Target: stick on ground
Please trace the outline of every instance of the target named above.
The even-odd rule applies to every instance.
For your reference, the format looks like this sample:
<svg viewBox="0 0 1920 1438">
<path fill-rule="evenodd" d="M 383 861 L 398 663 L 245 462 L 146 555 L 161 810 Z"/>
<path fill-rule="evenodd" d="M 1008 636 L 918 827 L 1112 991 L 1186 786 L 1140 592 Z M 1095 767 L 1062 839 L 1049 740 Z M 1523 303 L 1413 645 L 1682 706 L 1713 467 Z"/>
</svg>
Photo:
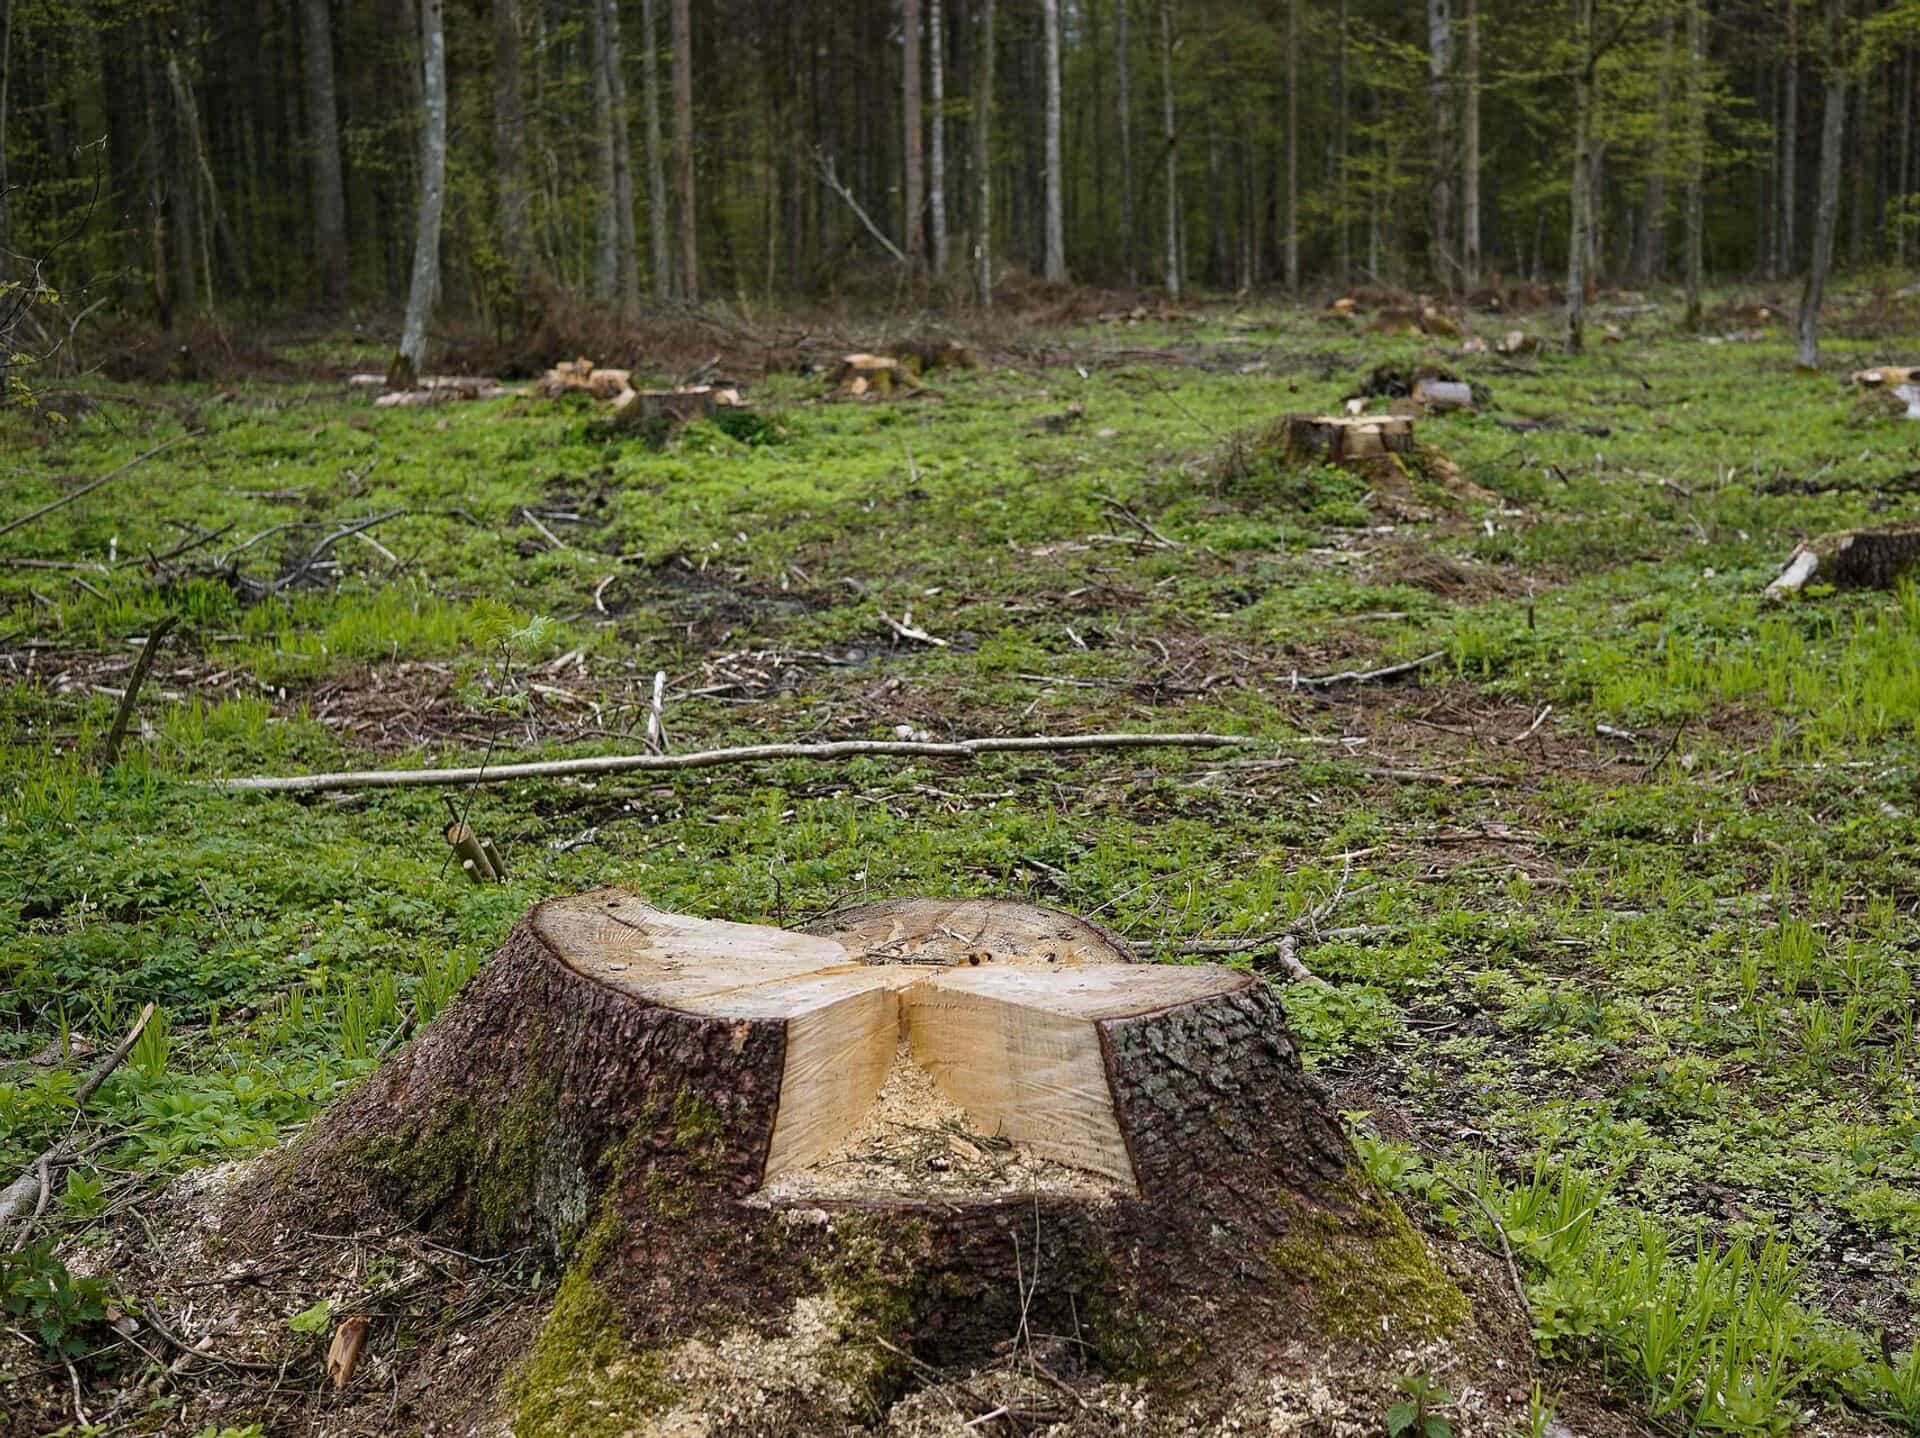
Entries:
<svg viewBox="0 0 1920 1438">
<path fill-rule="evenodd" d="M 611 755 L 477 767 L 345 772 L 282 776 L 257 776 L 204 781 L 210 786 L 234 791 L 318 793 L 357 789 L 463 785 L 598 774 L 689 769 L 786 759 L 830 761 L 873 755 L 970 759 L 986 753 L 1054 752 L 1161 747 L 1249 747 L 1257 742 L 1246 737 L 1207 733 L 1098 733 L 1085 735 L 984 737 L 955 741 L 857 740 L 816 743 L 778 743 L 674 754 Z"/>
<path fill-rule="evenodd" d="M 114 470 L 39 508 L 0 525 L 0 537 L 21 528 L 44 516 L 75 502 L 127 473 L 142 463 L 183 440 L 201 436 L 205 431 L 191 430 L 176 436 L 126 462 Z"/>
<path fill-rule="evenodd" d="M 150 631 L 133 667 L 102 750 L 101 767 L 109 768 L 116 764 L 139 694 L 161 644 L 177 623 L 178 615 L 169 614 L 162 618 Z"/>
</svg>

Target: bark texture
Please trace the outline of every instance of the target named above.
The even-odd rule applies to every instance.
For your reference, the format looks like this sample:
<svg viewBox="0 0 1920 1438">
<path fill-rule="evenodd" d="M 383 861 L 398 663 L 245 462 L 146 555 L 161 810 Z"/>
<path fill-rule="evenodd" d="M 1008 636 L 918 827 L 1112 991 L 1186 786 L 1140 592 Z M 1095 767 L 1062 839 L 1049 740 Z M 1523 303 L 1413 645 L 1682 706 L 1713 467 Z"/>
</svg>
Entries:
<svg viewBox="0 0 1920 1438">
<path fill-rule="evenodd" d="M 525 110 L 521 89 L 521 52 L 518 0 L 492 0 L 494 160 L 499 197 L 501 245 L 518 287 L 523 290 L 533 270 L 533 248 L 524 140 Z"/>
<path fill-rule="evenodd" d="M 239 1242 L 264 1245 L 285 1229 L 409 1222 L 483 1256 L 532 1247 L 567 1270 L 545 1329 L 523 1367 L 516 1432 L 565 1431 L 527 1384 L 587 1381 L 542 1362 L 584 1294 L 598 1316 L 592 1363 L 616 1345 L 633 1374 L 719 1329 L 784 1342 L 809 1304 L 832 1306 L 841 1351 L 911 1354 L 912 1372 L 990 1362 L 1016 1332 L 1079 1334 L 1093 1368 L 1204 1408 L 1236 1401 L 1222 1375 L 1258 1370 L 1300 1340 L 1372 1343 L 1443 1331 L 1465 1318 L 1465 1304 L 1395 1208 L 1366 1185 L 1324 1093 L 1303 1071 L 1277 998 L 1262 980 L 1220 972 L 1206 998 L 1097 1020 L 1098 1050 L 1138 1194 L 1094 1199 L 1043 1193 L 930 1201 L 901 1190 L 864 1198 L 781 1201 L 760 1195 L 798 1018 L 709 1017 L 647 1001 L 563 958 L 535 911 L 432 1027 L 313 1124 L 291 1152 L 232 1201 Z M 1095 924 L 1026 906 L 975 901 L 896 901 L 829 914 L 809 928 L 867 964 L 970 965 L 1022 946 L 1042 984 L 1063 977 L 1046 963 L 1126 964 L 1126 946 Z M 847 1417 L 819 1408 L 798 1419 L 792 1392 L 740 1396 L 768 1432 L 838 1432 Z"/>
<path fill-rule="evenodd" d="M 1847 0 L 1827 0 L 1827 74 L 1820 155 L 1819 186 L 1812 252 L 1798 316 L 1798 364 L 1810 368 L 1818 365 L 1818 318 L 1832 261 L 1838 213 L 1847 91 L 1846 59 L 1842 51 L 1847 12 Z"/>
<path fill-rule="evenodd" d="M 902 88 L 903 153 L 905 175 L 903 217 L 903 246 L 910 267 L 917 272 L 924 252 L 922 218 L 924 207 L 925 172 L 923 142 L 921 36 L 922 17 L 919 0 L 903 0 Z"/>
<path fill-rule="evenodd" d="M 674 292 L 668 228 L 668 209 L 660 112 L 656 0 L 642 0 L 643 52 L 643 94 L 648 193 L 648 224 L 653 293 L 656 300 L 665 303 Z"/>
<path fill-rule="evenodd" d="M 443 0 L 420 0 L 423 53 L 424 122 L 421 145 L 421 174 L 414 252 L 409 295 L 394 378 L 405 380 L 408 389 L 424 365 L 428 322 L 439 285 L 439 247 L 444 200 L 447 151 L 447 100 Z"/>
<path fill-rule="evenodd" d="M 695 188 L 690 0 L 671 0 L 672 27 L 674 126 L 674 162 L 679 240 L 678 294 L 687 303 L 698 303 L 700 296 L 698 273 L 698 232 Z"/>
<path fill-rule="evenodd" d="M 1061 26 L 1058 0 L 1042 0 L 1045 79 L 1045 237 L 1044 276 L 1051 283 L 1064 283 L 1067 277 L 1064 244 L 1061 60 Z"/>
<path fill-rule="evenodd" d="M 309 136 L 313 152 L 312 191 L 315 255 L 321 275 L 323 293 L 331 305 L 344 302 L 347 274 L 347 247 L 344 197 L 334 78 L 334 67 L 329 0 L 302 0 L 302 59 L 307 91 Z M 0 161 L 0 195 L 5 191 L 4 167 Z M 4 104 L 0 104 L 0 134 L 5 130 Z M 4 34 L 4 16 L 0 14 L 0 34 Z M 4 96 L 4 79 L 0 79 L 0 97 Z M 0 232 L 0 248 L 4 248 L 4 234 Z"/>
<path fill-rule="evenodd" d="M 992 194 L 991 145 L 996 37 L 995 24 L 995 0 L 983 0 L 979 8 L 979 55 L 972 106 L 973 167 L 976 186 L 973 257 L 977 300 L 984 310 L 992 307 Z"/>
</svg>

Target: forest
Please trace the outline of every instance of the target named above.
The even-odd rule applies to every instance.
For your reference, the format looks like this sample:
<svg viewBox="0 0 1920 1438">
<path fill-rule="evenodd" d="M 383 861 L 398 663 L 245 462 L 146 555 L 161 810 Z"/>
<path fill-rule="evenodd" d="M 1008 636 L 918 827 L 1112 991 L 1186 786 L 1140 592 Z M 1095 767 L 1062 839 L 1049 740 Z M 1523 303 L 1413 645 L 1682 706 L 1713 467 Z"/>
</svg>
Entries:
<svg viewBox="0 0 1920 1438">
<path fill-rule="evenodd" d="M 0 1438 L 507 1438 L 1898 1438 L 1920 1417 L 1920 0 L 0 0 Z"/>
</svg>

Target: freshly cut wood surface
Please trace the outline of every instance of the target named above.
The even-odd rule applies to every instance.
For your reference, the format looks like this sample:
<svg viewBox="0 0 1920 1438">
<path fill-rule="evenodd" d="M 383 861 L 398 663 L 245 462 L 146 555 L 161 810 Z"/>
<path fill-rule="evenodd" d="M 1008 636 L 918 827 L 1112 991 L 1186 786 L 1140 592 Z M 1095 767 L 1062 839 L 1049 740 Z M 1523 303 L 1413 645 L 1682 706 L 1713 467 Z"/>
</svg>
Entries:
<svg viewBox="0 0 1920 1438">
<path fill-rule="evenodd" d="M 778 1108 L 764 1168 L 765 1181 L 818 1161 L 860 1125 L 886 1081 L 901 1042 L 938 1089 L 987 1134 L 1012 1140 L 1048 1159 L 1131 1185 L 1134 1173 L 1117 1115 L 1099 1023 L 1215 1000 L 1252 984 L 1249 976 L 1216 967 L 1168 967 L 1134 964 L 1120 941 L 1090 922 L 1025 906 L 978 900 L 904 900 L 864 906 L 823 917 L 814 934 L 671 914 L 620 890 L 605 890 L 541 905 L 533 922 L 543 941 L 576 973 L 662 1007 L 701 1017 L 783 1025 L 784 1051 Z"/>
</svg>

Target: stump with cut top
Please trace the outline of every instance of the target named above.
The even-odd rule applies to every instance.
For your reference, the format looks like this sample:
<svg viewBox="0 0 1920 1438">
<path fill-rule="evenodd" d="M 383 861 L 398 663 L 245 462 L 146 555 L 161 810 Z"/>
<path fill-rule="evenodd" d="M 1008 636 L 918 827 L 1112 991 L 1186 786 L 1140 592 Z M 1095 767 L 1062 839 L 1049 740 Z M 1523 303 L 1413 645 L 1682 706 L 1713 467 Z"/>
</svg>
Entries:
<svg viewBox="0 0 1920 1438">
<path fill-rule="evenodd" d="M 713 1431 L 831 1432 L 941 1374 L 976 1372 L 1048 1337 L 1076 1381 L 1127 1380 L 1158 1400 L 1208 1410 L 1292 1344 L 1400 1342 L 1451 1327 L 1465 1307 L 1404 1217 L 1366 1182 L 1321 1088 L 1304 1073 L 1277 998 L 1261 977 L 1220 967 L 1136 964 L 1126 944 L 1091 921 L 1015 903 L 906 899 L 838 910 L 797 931 L 672 915 L 618 889 L 542 903 L 521 922 L 493 961 L 423 1035 L 315 1123 L 252 1203 L 258 1228 L 296 1195 L 302 1224 L 412 1221 L 480 1255 L 533 1249 L 564 1271 L 550 1313 L 497 1396 L 518 1433 L 561 1432 L 613 1403 L 637 1429 L 748 1402 L 753 1422 Z"/>
</svg>

